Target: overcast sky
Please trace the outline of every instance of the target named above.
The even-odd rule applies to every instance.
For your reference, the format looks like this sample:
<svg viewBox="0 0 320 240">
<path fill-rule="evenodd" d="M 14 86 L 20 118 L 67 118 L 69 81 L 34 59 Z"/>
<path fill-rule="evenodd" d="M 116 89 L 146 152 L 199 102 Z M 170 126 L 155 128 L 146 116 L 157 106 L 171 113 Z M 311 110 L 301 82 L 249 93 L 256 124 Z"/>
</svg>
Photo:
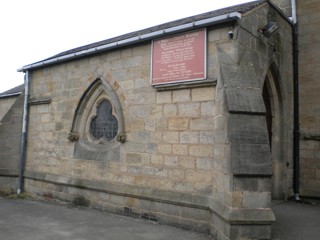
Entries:
<svg viewBox="0 0 320 240">
<path fill-rule="evenodd" d="M 0 84 L 0 93 L 23 83 L 23 73 L 17 73 L 17 69 L 25 65 L 42 60 L 63 51 L 113 37 L 134 31 L 182 18 L 245 2 L 250 2 L 250 0 L 163 0 L 156 1 L 148 0 L 43 0 L 9 0 L 0 2 L 0 24 L 1 30 L 0 45 L 1 49 L 0 56 L 1 75 Z"/>
</svg>

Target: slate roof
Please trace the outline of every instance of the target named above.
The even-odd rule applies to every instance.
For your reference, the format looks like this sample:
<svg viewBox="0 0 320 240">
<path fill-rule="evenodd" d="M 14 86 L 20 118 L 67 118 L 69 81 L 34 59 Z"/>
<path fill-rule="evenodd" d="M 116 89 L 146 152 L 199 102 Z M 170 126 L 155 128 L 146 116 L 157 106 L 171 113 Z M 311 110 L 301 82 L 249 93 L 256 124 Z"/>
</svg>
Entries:
<svg viewBox="0 0 320 240">
<path fill-rule="evenodd" d="M 250 2 L 221 9 L 185 18 L 162 24 L 141 30 L 129 33 L 112 38 L 83 46 L 66 51 L 60 53 L 47 59 L 49 59 L 61 56 L 91 48 L 97 47 L 103 45 L 113 42 L 122 40 L 133 37 L 163 29 L 169 28 L 177 26 L 196 21 L 214 17 L 234 12 L 245 13 L 268 1 L 266 0 L 260 0 L 258 1 Z"/>
<path fill-rule="evenodd" d="M 20 95 L 24 90 L 24 84 L 22 84 L 20 85 L 15 87 L 4 92 L 0 93 L 0 98 L 15 96 Z"/>
<path fill-rule="evenodd" d="M 29 69 L 40 67 L 47 65 L 70 60 L 71 58 L 66 58 L 62 60 L 63 57 L 74 54 L 76 55 L 82 51 L 86 51 L 108 44 L 140 36 L 146 34 L 155 32 L 161 30 L 183 25 L 184 24 L 189 24 L 194 22 L 199 21 L 237 12 L 237 13 L 242 14 L 247 12 L 265 3 L 270 3 L 269 0 L 259 0 L 250 2 L 229 7 L 200 14 L 180 19 L 137 31 L 129 33 L 108 39 L 79 47 L 65 51 L 53 56 L 38 62 L 32 63 L 34 64 L 27 65 L 17 71 L 23 71 Z M 84 57 L 84 54 L 78 56 L 72 57 L 75 58 Z M 59 61 L 55 59 L 60 58 Z M 90 52 L 89 54 L 95 54 Z"/>
</svg>

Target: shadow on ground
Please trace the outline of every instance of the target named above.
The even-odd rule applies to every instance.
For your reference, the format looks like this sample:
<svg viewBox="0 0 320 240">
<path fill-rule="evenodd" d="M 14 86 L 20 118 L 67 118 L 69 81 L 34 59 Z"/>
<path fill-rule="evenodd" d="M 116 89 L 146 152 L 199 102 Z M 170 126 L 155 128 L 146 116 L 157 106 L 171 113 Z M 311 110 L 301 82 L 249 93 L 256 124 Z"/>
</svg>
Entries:
<svg viewBox="0 0 320 240">
<path fill-rule="evenodd" d="M 23 199 L 10 199 L 0 197 L 0 240 L 58 240 L 64 239 L 73 240 L 166 240 L 170 239 L 181 240 L 213 240 L 209 235 L 199 233 L 162 225 L 153 222 L 130 218 L 112 214 L 87 208 L 79 208 Z"/>
<path fill-rule="evenodd" d="M 0 239 L 3 240 L 56 240 L 60 239 L 77 240 L 100 240 L 104 239 L 119 240 L 166 240 L 170 239 L 181 240 L 213 240 L 209 235 L 184 230 L 168 226 L 161 225 L 153 222 L 130 218 L 99 211 L 87 208 L 80 208 L 28 200 L 28 196 L 24 199 L 17 199 L 14 197 L 7 198 L 0 197 Z M 273 202 L 272 207 L 277 220 L 272 227 L 272 240 L 320 240 L 320 201 L 310 200 L 299 203 L 293 201 L 283 202 Z"/>
<path fill-rule="evenodd" d="M 305 200 L 299 203 L 294 201 L 282 202 L 273 202 L 272 208 L 276 217 L 276 221 L 272 227 L 272 240 L 320 240 L 320 200 Z"/>
</svg>

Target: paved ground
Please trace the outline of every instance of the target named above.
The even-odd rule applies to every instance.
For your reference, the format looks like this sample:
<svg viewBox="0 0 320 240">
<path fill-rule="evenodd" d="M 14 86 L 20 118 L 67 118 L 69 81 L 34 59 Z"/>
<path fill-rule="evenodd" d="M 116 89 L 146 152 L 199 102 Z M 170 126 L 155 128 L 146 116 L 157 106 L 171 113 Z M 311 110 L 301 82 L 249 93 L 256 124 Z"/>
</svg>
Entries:
<svg viewBox="0 0 320 240">
<path fill-rule="evenodd" d="M 64 239 L 71 240 L 156 240 L 207 240 L 212 239 L 210 236 L 158 224 L 147 221 L 124 217 L 90 209 L 78 208 L 74 208 L 42 202 L 26 200 L 11 200 L 0 197 L 0 240 L 60 240 Z M 273 209 L 278 221 L 273 225 L 272 240 L 320 240 L 320 201 L 309 201 L 309 204 L 304 204 L 293 202 L 274 202 Z"/>
<path fill-rule="evenodd" d="M 208 240 L 212 238 L 207 235 L 188 231 L 158 224 L 147 221 L 124 217 L 90 209 L 77 208 L 73 208 L 41 202 L 25 200 L 13 200 L 5 199 L 0 197 L 0 240 L 96 240 L 169 240 L 173 239 L 178 240 Z"/>
<path fill-rule="evenodd" d="M 273 240 L 320 240 L 320 201 L 312 200 L 307 200 L 303 203 L 299 203 L 291 201 L 287 202 L 282 202 L 274 203 L 272 208 L 276 217 L 277 221 L 273 224 L 272 235 Z"/>
</svg>

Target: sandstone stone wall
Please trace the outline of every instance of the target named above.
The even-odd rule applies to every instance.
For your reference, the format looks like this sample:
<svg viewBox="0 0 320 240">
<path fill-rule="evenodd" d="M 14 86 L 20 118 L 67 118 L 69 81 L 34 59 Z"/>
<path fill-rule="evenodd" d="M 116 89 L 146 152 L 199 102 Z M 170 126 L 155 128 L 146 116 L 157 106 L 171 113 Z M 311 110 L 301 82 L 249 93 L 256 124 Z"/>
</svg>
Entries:
<svg viewBox="0 0 320 240">
<path fill-rule="evenodd" d="M 222 109 L 220 119 L 220 135 L 215 136 L 215 144 L 220 143 L 217 150 L 221 155 L 215 159 L 214 177 L 217 182 L 213 187 L 212 216 L 212 234 L 218 239 L 268 239 L 271 235 L 270 227 L 266 222 L 272 222 L 274 218 L 270 208 L 271 197 L 282 198 L 292 195 L 292 133 L 293 127 L 292 64 L 292 47 L 291 27 L 289 22 L 266 5 L 265 5 L 241 18 L 240 26 L 236 26 L 234 30 L 236 42 L 232 44 L 222 43 L 217 45 L 218 60 L 220 68 L 216 103 L 218 109 Z M 262 97 L 262 89 L 266 81 L 271 96 L 273 121 L 271 154 L 268 138 L 265 115 L 266 111 Z M 269 38 L 262 36 L 257 30 L 264 27 L 270 21 L 276 21 L 282 29 Z M 234 217 L 236 222 L 241 218 L 241 225 L 224 223 L 217 213 L 226 212 L 225 208 L 230 211 L 230 216 Z M 264 222 L 258 227 L 246 222 L 248 214 L 257 222 Z M 276 190 L 272 190 L 272 185 L 279 186 Z M 275 174 L 278 178 L 270 177 Z"/>
<path fill-rule="evenodd" d="M 286 15 L 290 17 L 292 15 L 291 0 L 271 0 L 271 2 L 272 2 L 280 8 Z"/>
<path fill-rule="evenodd" d="M 150 43 L 116 51 L 34 72 L 31 81 L 31 98 L 38 99 L 49 96 L 53 103 L 30 106 L 29 145 L 27 170 L 92 180 L 109 181 L 115 184 L 124 184 L 200 194 L 207 194 L 211 191 L 212 179 L 213 136 L 215 87 L 195 88 L 182 90 L 157 92 L 150 84 L 149 76 L 150 68 Z M 86 89 L 97 77 L 109 82 L 120 97 L 125 119 L 125 125 L 127 140 L 121 147 L 121 160 L 117 162 L 99 162 L 73 158 L 74 143 L 68 141 L 67 137 L 72 125 L 73 116 L 78 103 L 81 96 Z M 209 60 L 213 54 L 209 46 Z M 211 69 L 209 74 L 213 77 L 214 71 Z M 210 59 L 208 65 L 215 65 Z"/>
<path fill-rule="evenodd" d="M 23 103 L 24 101 L 22 93 L 20 96 L 8 99 L 1 99 L 0 105 L 2 106 L 2 110 L 6 109 L 6 112 L 2 112 L 3 116 L 0 123 L 0 186 L 0 190 L 11 191 L 15 192 L 17 187 L 17 180 L 19 164 L 20 154 L 20 146 L 22 127 Z"/>
<path fill-rule="evenodd" d="M 261 238 L 270 239 L 270 224 L 275 219 L 270 208 L 272 164 L 265 117 L 265 109 L 262 97 L 262 89 L 267 78 L 273 98 L 275 118 L 275 147 L 282 140 L 277 153 L 280 174 L 285 175 L 278 184 L 283 184 L 281 190 L 284 195 L 290 192 L 287 181 L 290 177 L 292 143 L 292 91 L 292 75 L 291 54 L 284 54 L 291 51 L 291 29 L 289 23 L 266 3 L 256 10 L 244 15 L 238 23 L 207 28 L 207 57 L 208 79 L 217 81 L 217 85 L 210 85 L 158 91 L 150 85 L 151 43 L 145 42 L 92 56 L 35 70 L 30 73 L 31 89 L 31 99 L 26 171 L 26 190 L 43 196 L 71 200 L 80 195 L 88 198 L 93 206 L 105 210 L 125 213 L 178 225 L 205 232 L 210 232 L 218 239 Z M 74 129 L 74 115 L 82 115 L 75 111 L 87 109 L 80 107 L 98 79 L 118 97 L 123 112 L 126 137 L 125 143 L 114 143 L 116 151 L 106 158 L 84 155 L 85 147 L 77 148 L 84 135 L 73 132 L 72 142 L 67 138 Z M 270 20 L 277 21 L 282 29 L 268 40 L 256 30 L 264 27 Z M 234 38 L 229 37 L 228 31 L 234 31 Z M 85 121 L 79 125 L 85 126 L 89 124 Z M 104 149 L 103 144 L 96 149 Z"/>
<path fill-rule="evenodd" d="M 317 197 L 320 197 L 320 127 L 319 123 L 320 119 L 319 96 L 320 86 L 319 79 L 320 81 L 320 38 L 318 32 L 318 27 L 320 16 L 319 10 L 320 6 L 320 1 L 303 0 L 297 2 L 298 14 L 299 61 L 299 87 L 300 95 L 299 99 L 300 103 L 300 121 L 301 137 L 300 154 L 301 180 L 300 178 L 301 195 Z"/>
<path fill-rule="evenodd" d="M 17 97 L 15 96 L 13 97 L 0 98 L 0 122 L 7 113 L 14 103 L 15 102 Z"/>
<path fill-rule="evenodd" d="M 93 205 L 109 211 L 129 211 L 141 215 L 150 214 L 159 220 L 174 223 L 180 222 L 181 226 L 195 226 L 198 231 L 209 232 L 208 201 L 212 194 L 212 186 L 218 183 L 214 179 L 213 172 L 216 156 L 223 157 L 214 143 L 215 132 L 221 135 L 223 120 L 216 126 L 215 120 L 221 110 L 216 108 L 216 87 L 212 85 L 204 87 L 192 87 L 185 89 L 158 91 L 150 85 L 151 42 L 108 52 L 103 54 L 34 71 L 31 74 L 30 98 L 36 103 L 30 106 L 30 119 L 28 133 L 28 145 L 26 169 L 26 191 L 37 193 L 43 196 L 51 196 L 70 201 L 79 195 L 87 196 Z M 75 111 L 82 95 L 97 78 L 110 85 L 119 98 L 123 110 L 126 138 L 126 142 L 120 144 L 120 151 L 116 158 L 105 161 L 79 158 L 75 157 L 75 142 L 70 142 L 67 137 L 72 127 Z M 217 79 L 218 64 L 216 56 L 216 43 L 228 41 L 228 27 L 208 29 L 208 79 Z M 94 191 L 87 195 L 77 188 L 94 190 L 99 197 L 93 199 Z M 185 210 L 181 210 L 173 205 L 190 206 Z M 51 103 L 43 103 L 42 99 L 51 98 Z M 108 197 L 100 196 L 98 192 L 107 192 Z M 161 201 L 170 204 L 162 206 Z M 157 208 L 148 207 L 151 203 Z M 185 217 L 190 218 L 183 223 Z M 152 201 L 148 205 L 146 200 Z"/>
<path fill-rule="evenodd" d="M 300 195 L 305 196 L 320 197 L 320 192 L 319 163 L 320 159 L 319 154 L 320 149 L 319 146 L 320 137 L 319 122 L 319 100 L 318 94 L 319 90 L 319 58 L 320 54 L 319 49 L 319 39 L 317 29 L 317 25 L 320 18 L 320 14 L 317 12 L 320 6 L 318 1 L 306 0 L 297 0 L 296 2 L 297 12 L 299 56 L 299 92 L 300 128 L 301 132 L 300 151 Z M 274 3 L 289 16 L 291 16 L 291 0 L 273 0 L 272 2 Z"/>
</svg>

